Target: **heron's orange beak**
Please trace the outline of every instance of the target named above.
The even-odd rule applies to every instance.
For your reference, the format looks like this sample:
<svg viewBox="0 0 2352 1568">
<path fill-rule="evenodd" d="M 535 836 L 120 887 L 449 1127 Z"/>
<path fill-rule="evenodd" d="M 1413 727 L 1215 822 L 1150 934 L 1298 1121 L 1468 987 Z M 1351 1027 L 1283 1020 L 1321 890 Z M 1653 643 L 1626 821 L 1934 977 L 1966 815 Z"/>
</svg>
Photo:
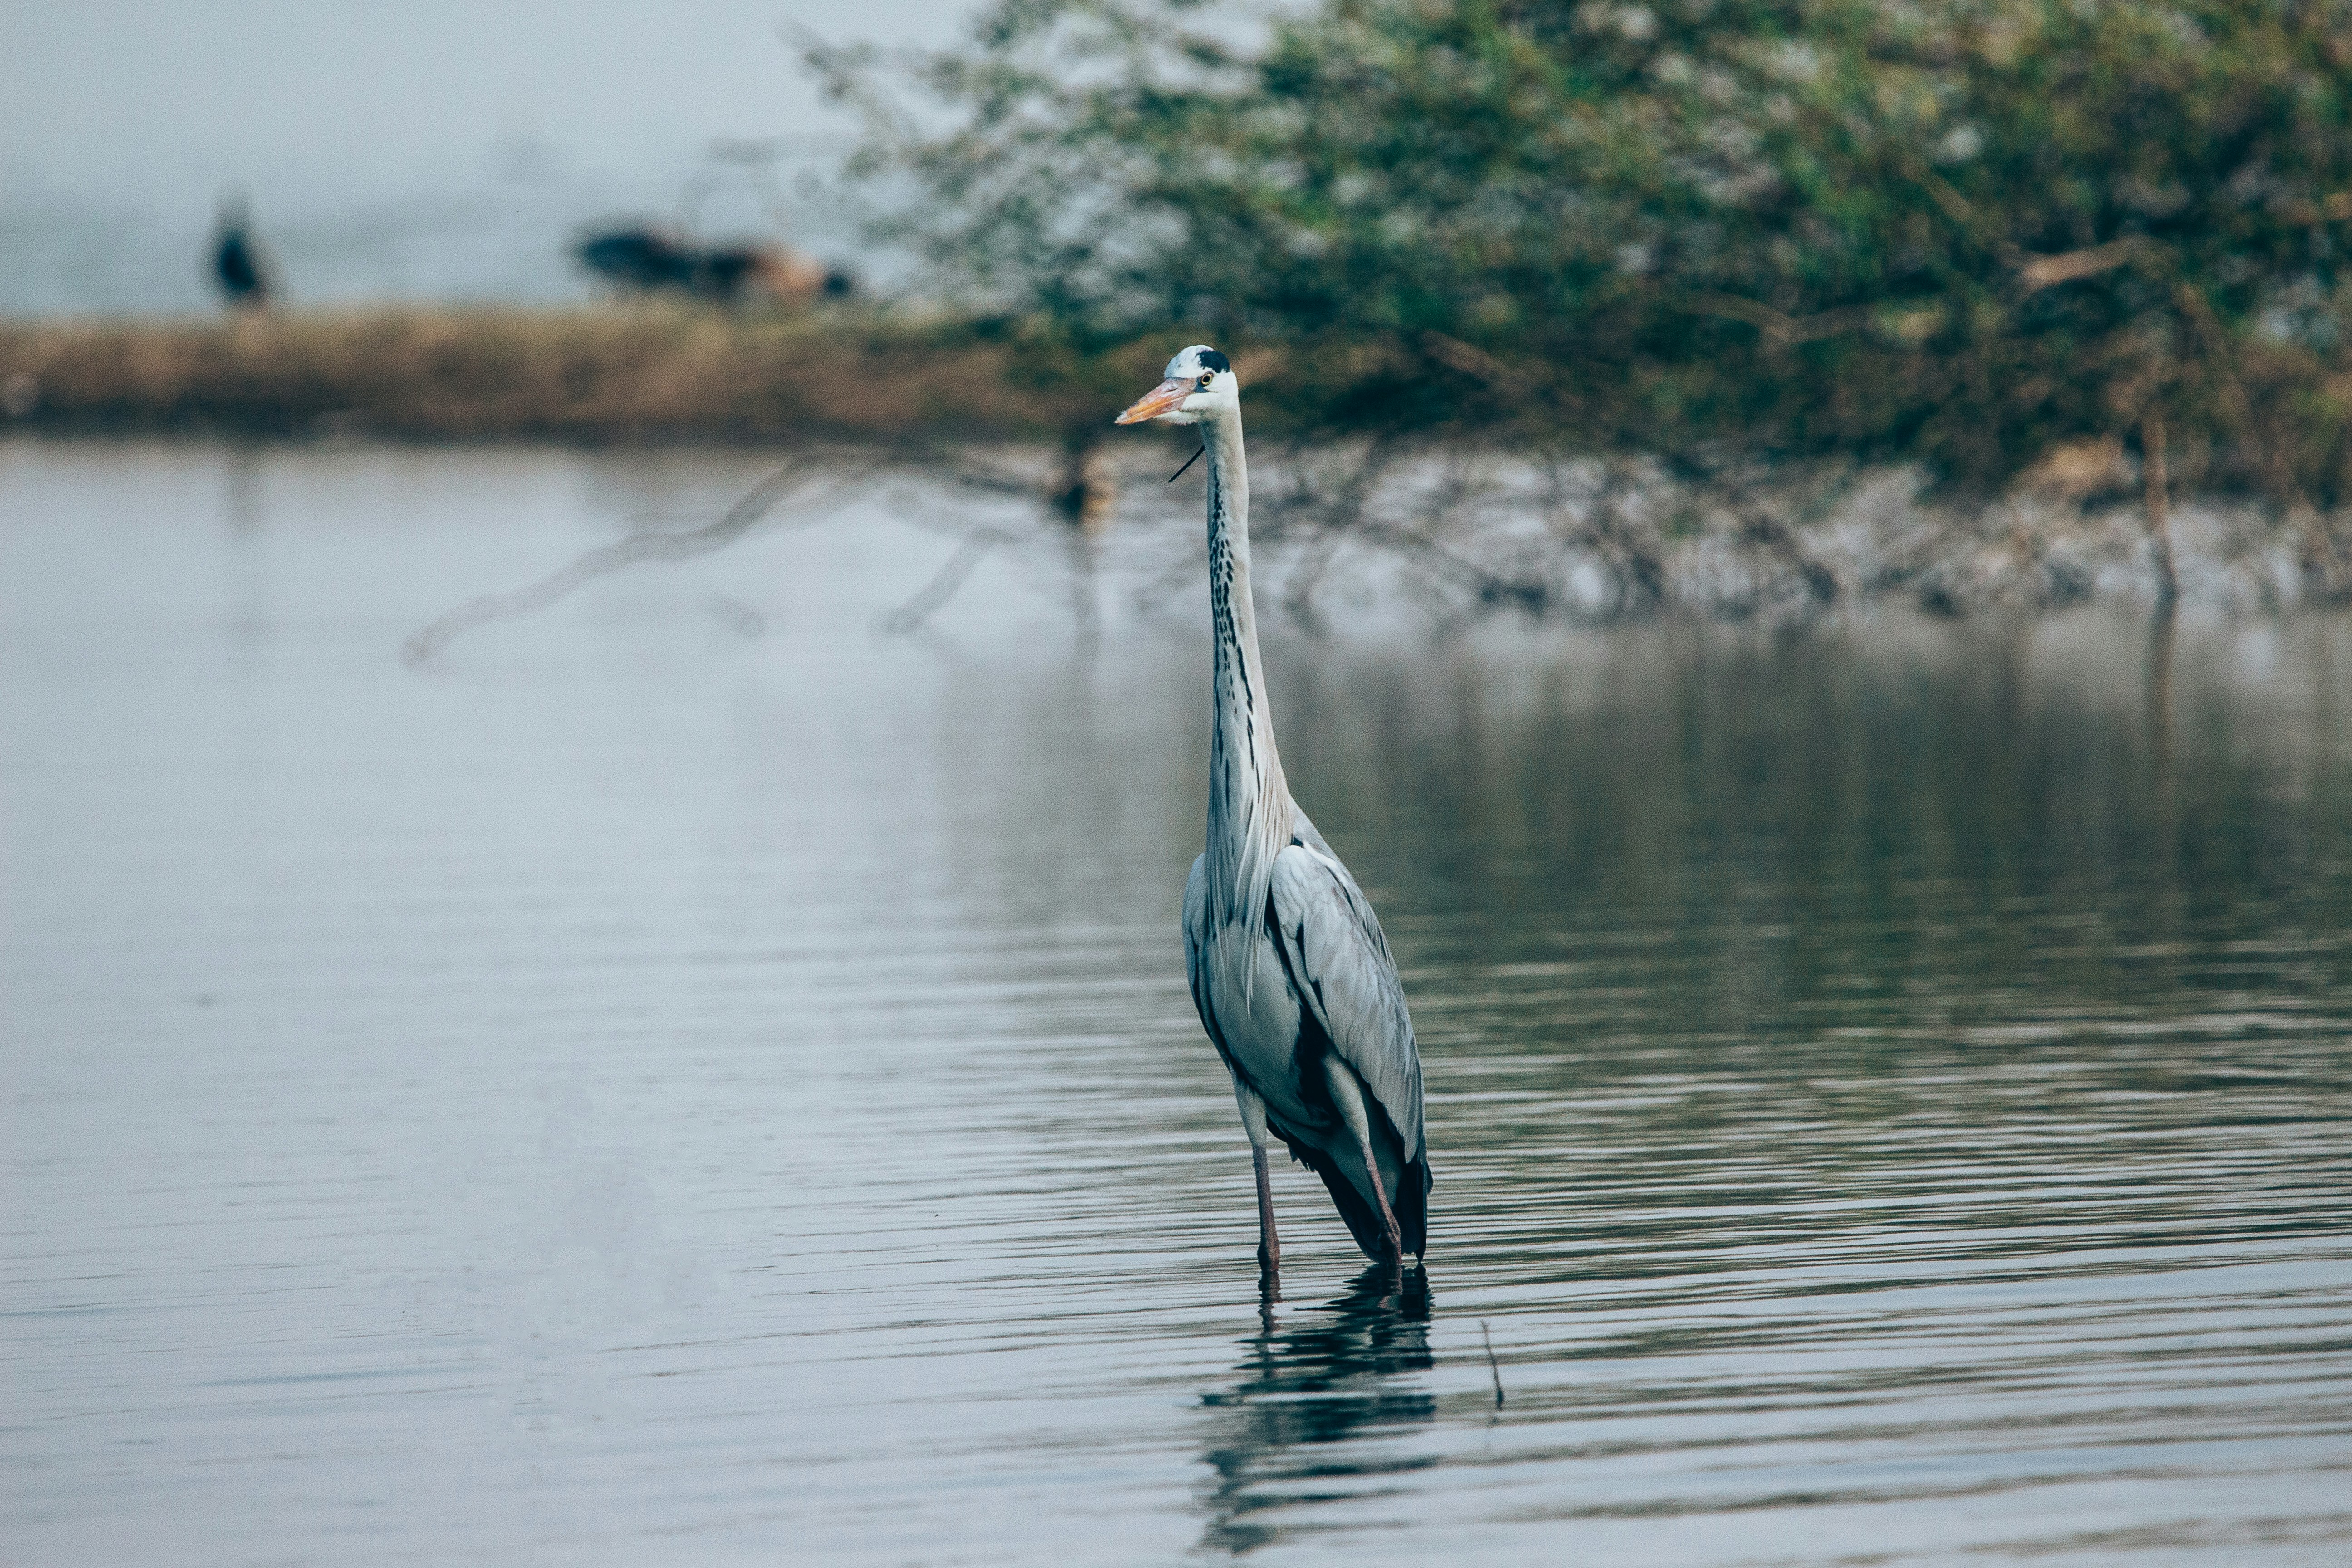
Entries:
<svg viewBox="0 0 2352 1568">
<path fill-rule="evenodd" d="M 1196 388 L 1190 379 L 1170 378 L 1136 402 L 1117 417 L 1115 425 L 1128 425 L 1157 417 L 1178 408 L 1186 397 Z"/>
</svg>

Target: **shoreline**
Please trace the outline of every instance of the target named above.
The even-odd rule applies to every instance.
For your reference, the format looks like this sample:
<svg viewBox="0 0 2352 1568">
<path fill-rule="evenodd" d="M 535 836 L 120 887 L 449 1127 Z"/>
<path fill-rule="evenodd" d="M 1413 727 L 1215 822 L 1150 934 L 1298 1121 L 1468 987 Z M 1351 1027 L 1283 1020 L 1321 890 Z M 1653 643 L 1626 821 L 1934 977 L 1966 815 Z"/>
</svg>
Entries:
<svg viewBox="0 0 2352 1568">
<path fill-rule="evenodd" d="M 0 321 L 0 437 L 604 448 L 861 449 L 1036 498 L 1084 528 L 1115 526 L 1120 500 L 1157 491 L 1158 442 L 1110 440 L 1108 415 L 1157 373 L 1165 336 L 1084 357 L 988 322 L 916 319 L 859 305 L 791 314 L 635 301 L 578 309 L 397 308 L 171 320 Z M 1881 459 L 1756 460 L 1700 479 L 1637 455 L 1569 457 L 1502 428 L 1463 427 L 1412 445 L 1307 432 L 1289 402 L 1313 407 L 1318 365 L 1265 357 L 1245 369 L 1270 405 L 1252 427 L 1266 473 L 1268 546 L 1286 531 L 1402 560 L 1451 596 L 1586 622 L 1621 623 L 1693 612 L 1710 619 L 1803 620 L 1895 600 L 1946 616 L 2166 596 L 2257 614 L 2347 604 L 2352 581 L 2338 519 L 2178 487 L 2155 533 L 2137 461 L 2115 439 L 2055 446 L 2000 495 L 1972 499 L 1939 492 L 1918 468 Z M 978 466 L 966 459 L 977 443 L 1020 448 Z"/>
<path fill-rule="evenodd" d="M 1069 385 L 1024 384 L 1013 343 L 955 323 L 908 321 L 856 310 L 794 314 L 739 312 L 654 302 L 554 310 L 489 307 L 383 308 L 194 319 L 0 321 L 0 430 L 64 436 L 208 436 L 304 440 L 332 437 L 425 442 L 551 441 L 568 444 L 748 446 L 838 439 L 893 443 L 1056 435 L 1081 411 Z"/>
</svg>

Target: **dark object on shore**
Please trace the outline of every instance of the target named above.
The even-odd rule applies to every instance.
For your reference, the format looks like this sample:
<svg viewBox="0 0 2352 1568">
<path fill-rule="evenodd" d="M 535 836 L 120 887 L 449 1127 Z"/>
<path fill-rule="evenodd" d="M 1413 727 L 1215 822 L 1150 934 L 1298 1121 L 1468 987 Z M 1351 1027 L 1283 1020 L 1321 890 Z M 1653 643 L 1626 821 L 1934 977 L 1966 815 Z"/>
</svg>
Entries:
<svg viewBox="0 0 2352 1568">
<path fill-rule="evenodd" d="M 242 199 L 234 199 L 222 205 L 216 223 L 211 270 L 226 303 L 235 310 L 260 310 L 268 307 L 278 292 L 274 265 L 251 233 L 249 216 Z"/>
<path fill-rule="evenodd" d="M 723 303 L 738 303 L 758 294 L 785 303 L 807 303 L 818 298 L 839 299 L 854 292 L 855 283 L 845 272 L 823 268 L 778 246 L 703 246 L 653 226 L 630 226 L 591 235 L 574 246 L 573 256 L 587 269 L 625 291 L 639 292 L 677 291 Z"/>
</svg>

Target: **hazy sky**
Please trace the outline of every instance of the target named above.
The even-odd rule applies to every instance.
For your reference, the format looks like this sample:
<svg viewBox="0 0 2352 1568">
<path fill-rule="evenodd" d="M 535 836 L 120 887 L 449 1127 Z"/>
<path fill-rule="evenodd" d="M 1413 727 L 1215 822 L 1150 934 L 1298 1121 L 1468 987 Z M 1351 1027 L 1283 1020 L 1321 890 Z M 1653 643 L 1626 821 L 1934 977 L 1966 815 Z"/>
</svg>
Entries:
<svg viewBox="0 0 2352 1568">
<path fill-rule="evenodd" d="M 0 175 L 19 200 L 31 194 L 100 205 L 142 206 L 235 184 L 309 205 L 350 190 L 385 194 L 483 178 L 520 161 L 559 177 L 632 181 L 671 172 L 713 137 L 807 133 L 832 125 L 780 28 L 790 20 L 839 39 L 947 42 L 975 6 L 967 0 L 859 0 L 855 5 L 785 0 L 404 0 L 364 5 L 273 0 L 0 0 Z"/>
</svg>

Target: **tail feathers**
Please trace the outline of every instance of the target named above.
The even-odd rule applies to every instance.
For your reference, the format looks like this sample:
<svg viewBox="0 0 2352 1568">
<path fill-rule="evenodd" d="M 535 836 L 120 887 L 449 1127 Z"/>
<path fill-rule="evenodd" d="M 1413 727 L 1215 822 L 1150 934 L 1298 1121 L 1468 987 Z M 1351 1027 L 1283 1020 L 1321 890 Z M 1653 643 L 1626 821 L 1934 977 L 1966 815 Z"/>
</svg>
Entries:
<svg viewBox="0 0 2352 1568">
<path fill-rule="evenodd" d="M 1328 1155 L 1315 1146 L 1286 1141 L 1295 1158 L 1308 1165 L 1321 1179 L 1360 1249 L 1370 1259 L 1380 1262 L 1386 1254 L 1386 1237 L 1377 1213 Z"/>
<path fill-rule="evenodd" d="M 1355 1242 L 1370 1260 L 1386 1261 L 1387 1243 L 1385 1231 L 1376 1209 L 1323 1150 L 1283 1137 L 1294 1158 L 1311 1168 L 1321 1179 Z M 1405 1253 L 1418 1258 L 1426 1251 L 1427 1196 L 1433 1181 L 1425 1156 L 1408 1164 L 1391 1206 Z"/>
</svg>

